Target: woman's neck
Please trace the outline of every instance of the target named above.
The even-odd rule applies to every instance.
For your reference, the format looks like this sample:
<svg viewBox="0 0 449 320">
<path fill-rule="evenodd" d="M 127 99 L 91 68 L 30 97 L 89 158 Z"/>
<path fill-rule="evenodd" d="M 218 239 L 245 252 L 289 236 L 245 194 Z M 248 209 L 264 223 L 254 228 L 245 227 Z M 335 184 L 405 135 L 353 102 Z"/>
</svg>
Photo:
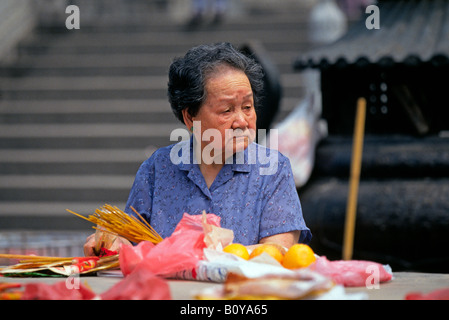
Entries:
<svg viewBox="0 0 449 320">
<path fill-rule="evenodd" d="M 207 186 L 209 189 L 215 179 L 222 168 L 224 164 L 218 164 L 214 163 L 210 164 L 206 164 L 204 162 L 200 163 L 199 162 L 199 167 L 202 174 L 205 180 Z"/>
</svg>

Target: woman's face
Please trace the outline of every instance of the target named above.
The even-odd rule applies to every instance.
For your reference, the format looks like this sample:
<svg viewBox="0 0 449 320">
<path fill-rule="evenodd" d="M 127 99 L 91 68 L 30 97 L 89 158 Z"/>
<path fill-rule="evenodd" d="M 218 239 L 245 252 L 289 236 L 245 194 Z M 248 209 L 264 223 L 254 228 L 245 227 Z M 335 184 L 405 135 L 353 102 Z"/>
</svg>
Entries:
<svg viewBox="0 0 449 320">
<path fill-rule="evenodd" d="M 250 83 L 245 73 L 232 67 L 222 66 L 213 72 L 206 81 L 205 89 L 206 93 L 206 99 L 196 115 L 192 120 L 201 122 L 194 122 L 194 133 L 198 144 L 201 140 L 202 160 L 208 163 L 212 158 L 219 161 L 223 161 L 236 152 L 246 149 L 251 142 L 255 140 L 256 126 L 256 115 L 254 103 L 253 94 Z M 197 136 L 201 133 L 201 137 Z"/>
</svg>

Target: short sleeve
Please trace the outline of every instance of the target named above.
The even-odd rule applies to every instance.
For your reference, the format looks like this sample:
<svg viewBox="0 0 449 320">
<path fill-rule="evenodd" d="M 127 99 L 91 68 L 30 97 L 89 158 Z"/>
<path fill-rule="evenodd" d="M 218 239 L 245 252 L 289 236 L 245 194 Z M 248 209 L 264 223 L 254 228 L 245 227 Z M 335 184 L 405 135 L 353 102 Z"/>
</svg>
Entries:
<svg viewBox="0 0 449 320">
<path fill-rule="evenodd" d="M 152 210 L 151 205 L 153 196 L 154 180 L 155 173 L 154 162 L 151 157 L 144 162 L 140 166 L 136 174 L 134 182 L 130 191 L 125 210 L 125 212 L 132 215 L 133 213 L 131 206 L 148 221 L 150 221 L 151 214 Z"/>
<path fill-rule="evenodd" d="M 303 216 L 300 201 L 294 180 L 289 159 L 283 156 L 280 159 L 277 173 L 271 177 L 271 182 L 266 187 L 265 196 L 267 197 L 267 201 L 263 209 L 261 216 L 259 237 L 262 238 L 278 234 L 299 230 L 301 231 L 299 242 L 306 243 L 310 242 L 312 235 L 309 228 L 306 225 Z"/>
</svg>

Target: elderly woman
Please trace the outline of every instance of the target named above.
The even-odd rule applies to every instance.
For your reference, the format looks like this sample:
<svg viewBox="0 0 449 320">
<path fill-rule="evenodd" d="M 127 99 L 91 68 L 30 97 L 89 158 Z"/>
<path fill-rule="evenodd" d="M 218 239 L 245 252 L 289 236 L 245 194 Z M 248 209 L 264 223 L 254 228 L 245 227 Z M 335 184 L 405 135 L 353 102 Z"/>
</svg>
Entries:
<svg viewBox="0 0 449 320">
<path fill-rule="evenodd" d="M 191 214 L 200 214 L 203 210 L 221 217 L 221 226 L 234 231 L 234 242 L 250 245 L 272 242 L 288 247 L 298 242 L 309 243 L 312 234 L 305 224 L 289 161 L 286 157 L 274 150 L 266 149 L 253 141 L 256 129 L 256 110 L 260 102 L 263 88 L 263 72 L 259 65 L 227 43 L 203 45 L 190 49 L 184 57 L 175 59 L 169 70 L 168 97 L 175 116 L 193 133 L 189 140 L 161 148 L 142 164 L 137 173 L 125 211 L 131 214 L 130 206 L 137 210 L 156 230 L 163 237 L 170 236 L 185 212 Z M 254 151 L 270 154 L 270 159 L 276 162 L 275 169 L 261 175 L 263 164 L 250 154 Z M 93 244 L 88 242 L 85 247 Z"/>
</svg>

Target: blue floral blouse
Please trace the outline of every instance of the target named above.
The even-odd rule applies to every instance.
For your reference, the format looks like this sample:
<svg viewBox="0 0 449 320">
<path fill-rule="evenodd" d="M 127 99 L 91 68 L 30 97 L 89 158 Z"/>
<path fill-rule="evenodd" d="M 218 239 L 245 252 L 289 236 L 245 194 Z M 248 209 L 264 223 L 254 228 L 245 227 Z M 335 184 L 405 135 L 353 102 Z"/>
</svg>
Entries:
<svg viewBox="0 0 449 320">
<path fill-rule="evenodd" d="M 193 138 L 157 150 L 139 168 L 124 211 L 132 215 L 131 205 L 139 212 L 163 238 L 171 235 L 184 213 L 193 214 L 201 214 L 204 210 L 208 213 L 213 213 L 221 218 L 221 227 L 232 229 L 234 233 L 234 242 L 249 245 L 258 243 L 261 238 L 296 230 L 301 230 L 299 242 L 309 243 L 312 235 L 303 218 L 300 202 L 295 185 L 289 160 L 279 152 L 268 149 L 254 142 L 243 152 L 244 158 L 238 158 L 238 154 L 234 155 L 232 163 L 225 164 L 210 187 L 208 188 L 198 165 L 193 159 Z M 257 156 L 261 152 L 265 155 L 273 156 L 268 164 L 266 159 L 260 162 Z M 271 170 L 266 170 L 270 166 Z"/>
</svg>

